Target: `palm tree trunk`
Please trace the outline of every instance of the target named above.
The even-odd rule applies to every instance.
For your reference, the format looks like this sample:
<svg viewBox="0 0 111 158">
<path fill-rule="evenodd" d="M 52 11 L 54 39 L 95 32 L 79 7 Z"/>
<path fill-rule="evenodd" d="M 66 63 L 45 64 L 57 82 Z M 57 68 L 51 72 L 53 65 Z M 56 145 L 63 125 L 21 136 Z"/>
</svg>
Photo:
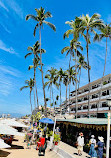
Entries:
<svg viewBox="0 0 111 158">
<path fill-rule="evenodd" d="M 34 99 L 35 111 L 36 109 L 36 104 L 35 95 L 35 91 L 33 87 Z"/>
<path fill-rule="evenodd" d="M 68 81 L 66 84 L 66 109 L 67 107 L 67 93 Z"/>
<path fill-rule="evenodd" d="M 75 62 L 76 74 L 76 113 L 75 118 L 77 118 L 78 103 L 77 92 L 77 47 L 76 49 L 76 58 Z M 77 43 L 76 44 L 77 46 Z"/>
<path fill-rule="evenodd" d="M 35 88 L 36 92 L 37 104 L 38 111 L 39 111 L 39 107 L 38 96 L 37 87 L 35 73 L 36 75 L 36 71 L 35 64 L 34 65 L 34 76 Z M 34 56 L 34 62 L 35 60 L 35 54 Z"/>
<path fill-rule="evenodd" d="M 88 99 L 88 118 L 89 118 L 90 104 L 90 73 L 89 64 L 89 60 L 88 47 L 89 47 L 88 44 L 89 43 L 88 38 L 88 31 L 87 29 L 86 41 L 87 39 L 86 43 L 87 41 L 87 47 L 86 45 L 87 49 L 87 56 L 88 70 L 88 83 L 89 81 L 88 85 L 89 83 L 89 87 L 88 90 L 89 88 Z"/>
<path fill-rule="evenodd" d="M 103 75 L 101 81 L 101 87 L 99 95 L 99 105 L 100 107 L 100 101 L 102 93 L 103 78 L 105 73 L 106 65 L 107 53 L 107 36 L 106 38 L 106 50 L 105 59 L 104 68 Z M 97 109 L 97 114 L 99 109 L 99 108 L 98 106 Z"/>
<path fill-rule="evenodd" d="M 103 77 L 104 77 L 106 65 L 107 53 L 107 36 L 106 39 L 106 49 L 105 62 L 104 66 Z"/>
<path fill-rule="evenodd" d="M 45 112 L 45 116 L 47 116 L 47 109 L 45 95 L 45 89 L 44 84 L 43 71 L 42 62 L 42 58 L 41 45 L 41 25 L 39 31 L 39 37 L 40 35 L 39 39 L 40 37 L 40 62 L 41 68 L 42 80 L 43 90 L 44 100 Z"/>
<path fill-rule="evenodd" d="M 79 92 L 80 83 L 81 71 L 81 67 L 80 69 L 80 73 L 78 72 L 79 73 L 79 77 L 78 88 L 78 94 Z"/>
<path fill-rule="evenodd" d="M 53 87 L 52 89 L 52 97 L 54 109 L 54 114 L 55 112 L 55 107 L 53 94 Z"/>
<path fill-rule="evenodd" d="M 51 109 L 51 84 L 50 86 L 50 111 Z M 50 114 L 51 116 L 51 111 Z"/>
<path fill-rule="evenodd" d="M 61 94 L 61 81 L 60 83 L 60 116 L 62 113 L 62 106 L 61 103 L 62 105 Z"/>
<path fill-rule="evenodd" d="M 70 103 L 70 88 L 71 82 L 69 82 L 69 105 Z M 70 104 L 69 106 L 69 115 L 70 113 Z"/>
<path fill-rule="evenodd" d="M 30 91 L 30 99 L 31 111 L 31 115 L 32 113 L 32 108 L 31 97 L 31 89 Z"/>
</svg>

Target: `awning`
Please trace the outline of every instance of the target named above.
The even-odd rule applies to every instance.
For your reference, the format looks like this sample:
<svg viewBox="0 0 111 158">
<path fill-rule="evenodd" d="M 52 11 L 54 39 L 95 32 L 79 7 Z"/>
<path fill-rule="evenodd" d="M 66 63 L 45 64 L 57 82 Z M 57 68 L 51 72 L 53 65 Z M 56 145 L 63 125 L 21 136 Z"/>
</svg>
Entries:
<svg viewBox="0 0 111 158">
<path fill-rule="evenodd" d="M 55 121 L 60 122 L 66 122 L 77 123 L 84 124 L 97 125 L 107 125 L 108 119 L 106 118 L 79 118 L 77 119 L 58 119 Z M 111 121 L 110 122 L 111 124 Z"/>
<path fill-rule="evenodd" d="M 2 119 L 4 120 L 0 120 L 0 123 L 8 125 L 14 127 L 22 127 L 27 128 L 29 127 L 24 124 L 14 120 L 15 119 Z"/>
<path fill-rule="evenodd" d="M 0 122 L 0 134 L 11 135 L 24 136 L 24 133 L 19 132 L 15 129 L 5 124 L 1 124 Z"/>
</svg>

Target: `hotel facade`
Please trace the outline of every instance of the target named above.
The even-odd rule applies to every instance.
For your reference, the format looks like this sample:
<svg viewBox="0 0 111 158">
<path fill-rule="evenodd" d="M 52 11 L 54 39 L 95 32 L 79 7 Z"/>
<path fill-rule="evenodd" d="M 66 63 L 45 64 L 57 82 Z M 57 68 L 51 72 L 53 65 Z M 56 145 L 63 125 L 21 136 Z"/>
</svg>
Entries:
<svg viewBox="0 0 111 158">
<path fill-rule="evenodd" d="M 97 115 L 97 113 L 107 113 L 109 109 L 107 102 L 107 99 L 110 98 L 111 98 L 111 74 L 108 75 L 104 76 L 103 79 L 101 78 L 90 83 L 90 94 L 89 91 L 89 84 L 85 85 L 81 87 L 80 87 L 77 93 L 77 116 L 80 117 L 87 117 L 88 111 L 88 94 L 90 99 L 89 111 L 90 117 L 96 117 Z M 70 102 L 68 99 L 67 105 L 65 102 L 62 106 L 63 113 L 66 113 L 75 115 L 76 107 L 76 93 L 74 90 L 72 93 L 71 91 Z"/>
</svg>

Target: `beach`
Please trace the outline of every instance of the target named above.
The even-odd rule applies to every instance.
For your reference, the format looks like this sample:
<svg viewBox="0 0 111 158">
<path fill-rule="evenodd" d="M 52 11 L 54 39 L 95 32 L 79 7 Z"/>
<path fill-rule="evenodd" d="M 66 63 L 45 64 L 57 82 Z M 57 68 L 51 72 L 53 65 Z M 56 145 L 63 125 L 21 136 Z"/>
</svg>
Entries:
<svg viewBox="0 0 111 158">
<path fill-rule="evenodd" d="M 39 151 L 35 150 L 35 146 L 32 146 L 31 149 L 26 149 L 27 147 L 25 142 L 24 144 L 24 137 L 17 136 L 13 137 L 15 138 L 13 142 L 12 143 L 12 147 L 7 149 L 4 149 L 0 150 L 0 158 L 5 158 L 3 157 L 10 158 L 35 158 L 39 157 L 50 158 L 54 157 L 52 158 L 60 158 L 60 156 L 55 153 L 56 152 L 50 151 L 49 150 L 47 147 L 46 151 L 45 156 L 38 156 L 38 152 Z"/>
</svg>

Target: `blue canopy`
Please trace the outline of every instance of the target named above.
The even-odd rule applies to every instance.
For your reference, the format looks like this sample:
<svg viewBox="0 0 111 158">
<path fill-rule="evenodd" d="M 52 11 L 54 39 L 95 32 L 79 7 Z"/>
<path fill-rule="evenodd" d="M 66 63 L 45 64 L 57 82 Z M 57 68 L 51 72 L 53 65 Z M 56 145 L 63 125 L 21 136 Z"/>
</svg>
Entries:
<svg viewBox="0 0 111 158">
<path fill-rule="evenodd" d="M 42 123 L 54 124 L 54 121 L 52 119 L 48 118 L 42 118 L 42 119 L 38 121 Z"/>
</svg>

